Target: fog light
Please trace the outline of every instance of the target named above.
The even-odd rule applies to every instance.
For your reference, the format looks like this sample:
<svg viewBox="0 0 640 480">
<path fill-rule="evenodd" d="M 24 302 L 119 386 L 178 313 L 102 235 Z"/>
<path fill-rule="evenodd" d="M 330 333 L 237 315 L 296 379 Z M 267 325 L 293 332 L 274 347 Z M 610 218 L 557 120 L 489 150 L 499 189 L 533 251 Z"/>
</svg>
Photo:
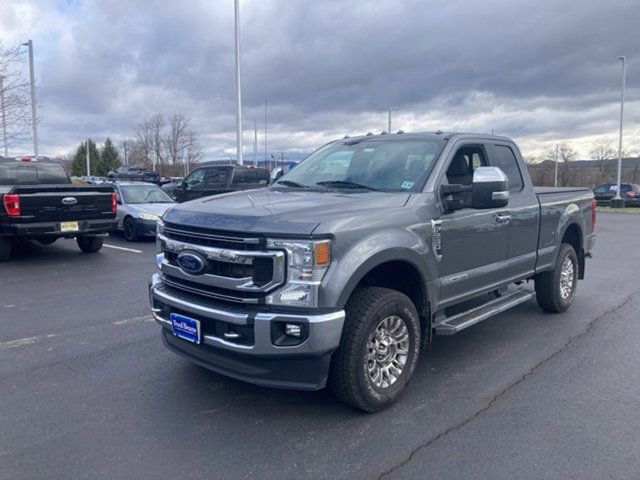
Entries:
<svg viewBox="0 0 640 480">
<path fill-rule="evenodd" d="M 287 335 L 299 338 L 302 334 L 302 330 L 300 325 L 287 323 L 285 327 L 285 332 Z"/>
</svg>

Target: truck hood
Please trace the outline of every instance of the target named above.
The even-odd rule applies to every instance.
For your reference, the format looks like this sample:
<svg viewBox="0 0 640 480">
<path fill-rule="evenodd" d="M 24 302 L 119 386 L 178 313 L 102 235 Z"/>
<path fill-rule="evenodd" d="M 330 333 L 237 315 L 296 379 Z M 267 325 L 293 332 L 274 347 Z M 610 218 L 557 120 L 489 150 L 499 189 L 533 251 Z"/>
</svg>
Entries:
<svg viewBox="0 0 640 480">
<path fill-rule="evenodd" d="M 357 216 L 370 214 L 375 211 L 403 206 L 409 198 L 410 194 L 363 191 L 346 192 L 264 188 L 255 190 L 230 193 L 186 202 L 168 210 L 163 219 L 168 222 L 197 227 L 243 232 L 266 233 L 274 233 L 280 235 L 309 235 L 321 224 L 327 222 L 333 223 L 345 217 L 352 219 Z"/>
</svg>

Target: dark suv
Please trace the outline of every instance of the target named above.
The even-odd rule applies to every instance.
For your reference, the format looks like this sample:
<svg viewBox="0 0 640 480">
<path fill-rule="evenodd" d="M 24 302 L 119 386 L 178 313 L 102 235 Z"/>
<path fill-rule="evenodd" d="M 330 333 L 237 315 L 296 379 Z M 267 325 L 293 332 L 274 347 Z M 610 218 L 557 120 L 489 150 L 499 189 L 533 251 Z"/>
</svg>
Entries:
<svg viewBox="0 0 640 480">
<path fill-rule="evenodd" d="M 178 202 L 182 202 L 199 198 L 223 193 L 253 189 L 264 187 L 268 186 L 270 177 L 268 170 L 263 168 L 254 168 L 239 166 L 209 166 L 197 168 L 182 180 L 177 182 L 173 191 L 173 195 Z"/>
<path fill-rule="evenodd" d="M 145 167 L 137 165 L 122 165 L 114 171 L 110 171 L 107 175 L 108 180 L 116 180 L 142 181 L 159 184 L 160 180 L 159 174 L 157 172 L 148 170 Z"/>
<path fill-rule="evenodd" d="M 598 205 L 603 206 L 608 206 L 611 200 L 615 197 L 617 189 L 617 183 L 605 183 L 597 186 L 593 189 L 594 195 Z M 626 206 L 640 206 L 640 185 L 632 183 L 621 183 L 620 189 L 621 191 L 621 196 L 625 201 Z"/>
</svg>

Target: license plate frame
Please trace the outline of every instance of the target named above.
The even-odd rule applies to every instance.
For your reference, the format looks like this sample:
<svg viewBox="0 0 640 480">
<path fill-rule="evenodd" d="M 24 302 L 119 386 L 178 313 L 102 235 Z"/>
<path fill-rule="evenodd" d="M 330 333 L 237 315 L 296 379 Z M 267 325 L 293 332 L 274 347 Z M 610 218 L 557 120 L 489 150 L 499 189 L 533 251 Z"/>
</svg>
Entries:
<svg viewBox="0 0 640 480">
<path fill-rule="evenodd" d="M 201 344 L 201 322 L 198 320 L 190 317 L 175 313 L 171 313 L 170 318 L 172 329 L 172 333 L 177 337 L 197 345 Z"/>
<path fill-rule="evenodd" d="M 78 221 L 63 221 L 65 222 L 60 222 L 60 231 L 65 233 L 70 232 L 74 232 L 79 231 L 79 225 Z"/>
</svg>

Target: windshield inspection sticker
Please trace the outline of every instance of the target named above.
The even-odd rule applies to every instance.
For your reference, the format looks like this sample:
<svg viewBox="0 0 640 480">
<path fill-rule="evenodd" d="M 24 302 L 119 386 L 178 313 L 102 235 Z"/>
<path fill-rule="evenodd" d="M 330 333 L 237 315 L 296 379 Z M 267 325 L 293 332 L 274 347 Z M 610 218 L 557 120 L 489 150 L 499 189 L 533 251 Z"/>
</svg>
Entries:
<svg viewBox="0 0 640 480">
<path fill-rule="evenodd" d="M 401 188 L 404 189 L 409 189 L 413 186 L 414 182 L 409 181 L 405 181 L 401 184 Z"/>
</svg>

